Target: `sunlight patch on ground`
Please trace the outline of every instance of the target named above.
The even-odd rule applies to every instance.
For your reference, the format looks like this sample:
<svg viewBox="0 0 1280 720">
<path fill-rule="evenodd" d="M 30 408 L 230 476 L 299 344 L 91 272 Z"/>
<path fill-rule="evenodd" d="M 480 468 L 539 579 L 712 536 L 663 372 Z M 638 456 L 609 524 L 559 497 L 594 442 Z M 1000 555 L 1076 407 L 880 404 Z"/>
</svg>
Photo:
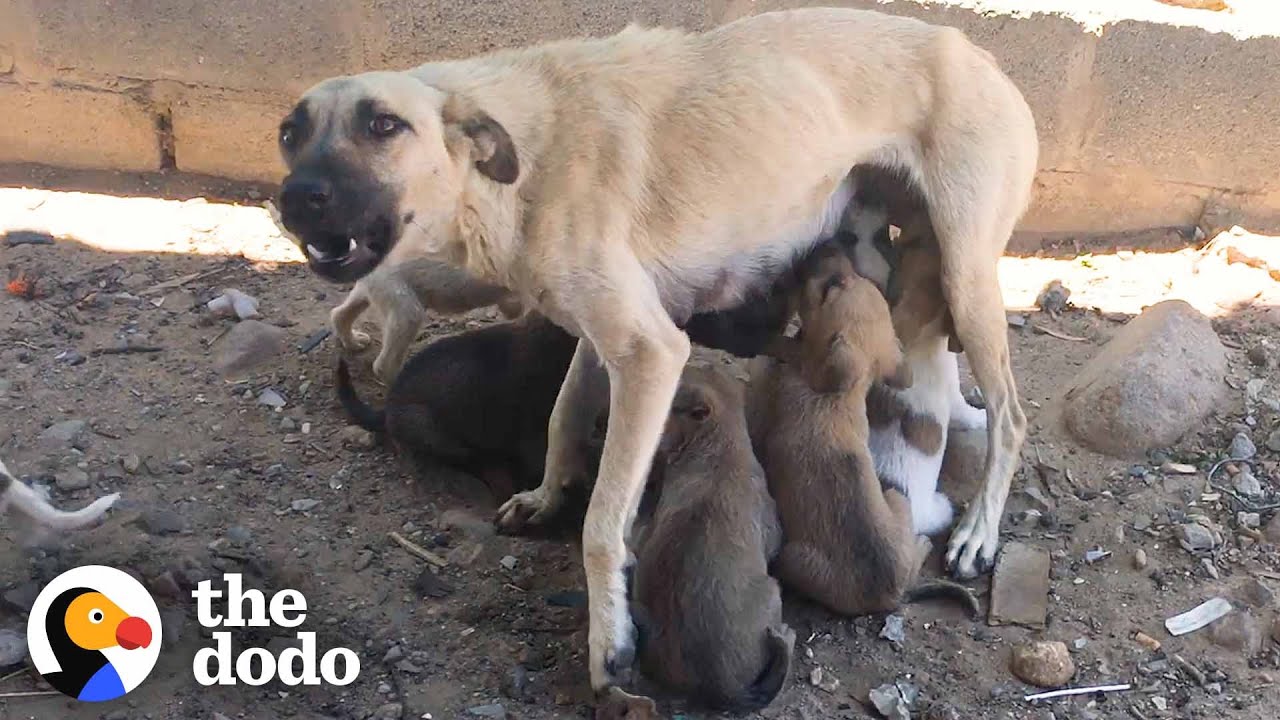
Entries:
<svg viewBox="0 0 1280 720">
<path fill-rule="evenodd" d="M 23 188 L 0 188 L 0 233 L 23 230 L 46 233 L 60 239 L 73 240 L 102 251 L 121 253 L 169 253 L 203 255 L 242 256 L 254 262 L 296 263 L 304 260 L 295 244 L 282 236 L 266 210 L 261 207 L 209 202 L 202 199 L 179 201 L 145 197 L 119 197 L 111 195 Z"/>
</svg>

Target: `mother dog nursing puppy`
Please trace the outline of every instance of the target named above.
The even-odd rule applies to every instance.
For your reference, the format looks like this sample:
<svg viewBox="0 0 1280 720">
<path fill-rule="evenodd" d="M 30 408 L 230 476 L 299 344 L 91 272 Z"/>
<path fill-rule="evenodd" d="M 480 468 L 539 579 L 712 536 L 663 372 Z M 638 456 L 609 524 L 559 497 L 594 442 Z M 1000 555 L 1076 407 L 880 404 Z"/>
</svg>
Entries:
<svg viewBox="0 0 1280 720">
<path fill-rule="evenodd" d="M 355 281 L 383 263 L 429 255 L 456 264 L 478 279 L 504 287 L 581 339 L 551 418 L 546 469 L 541 487 L 515 496 L 500 511 L 504 527 L 543 522 L 562 505 L 563 466 L 595 418 L 577 401 L 592 366 L 604 364 L 610 383 L 609 425 L 601 465 L 582 531 L 589 598 L 589 667 L 594 688 L 607 688 L 635 654 L 623 572 L 627 533 L 691 344 L 680 328 L 693 313 L 734 307 L 746 293 L 765 286 L 836 224 L 854 192 L 853 168 L 866 164 L 896 171 L 917 191 L 940 248 L 943 292 L 987 407 L 989 444 L 982 491 L 953 533 L 946 558 L 956 575 L 973 576 L 991 564 L 997 549 L 999 522 L 1026 428 L 1010 365 L 996 263 L 1027 203 L 1038 156 L 1035 124 L 1024 98 L 991 57 L 957 30 L 872 12 L 838 9 L 806 9 L 757 15 L 702 33 L 629 27 L 611 38 L 570 40 L 396 72 L 377 72 L 326 80 L 309 91 L 281 127 L 280 144 L 290 172 L 279 195 L 283 222 L 308 248 L 308 262 L 317 275 L 336 282 Z"/>
</svg>

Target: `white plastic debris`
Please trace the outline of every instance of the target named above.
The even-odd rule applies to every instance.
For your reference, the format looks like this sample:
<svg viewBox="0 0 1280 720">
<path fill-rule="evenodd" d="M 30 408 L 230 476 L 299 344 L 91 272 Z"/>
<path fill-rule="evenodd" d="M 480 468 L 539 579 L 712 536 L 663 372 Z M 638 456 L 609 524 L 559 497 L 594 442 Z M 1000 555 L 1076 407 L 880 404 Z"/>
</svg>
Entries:
<svg viewBox="0 0 1280 720">
<path fill-rule="evenodd" d="M 1024 701 L 1031 702 L 1078 695 L 1088 695 L 1097 693 L 1118 692 L 1128 691 L 1132 689 L 1131 684 L 1121 684 L 1117 685 L 1108 685 L 1072 688 L 1050 691 L 1024 696 Z"/>
<path fill-rule="evenodd" d="M 1166 619 L 1165 626 L 1171 635 L 1180 636 L 1199 630 L 1232 612 L 1233 607 L 1229 601 L 1220 597 L 1216 597 L 1180 615 Z"/>
<path fill-rule="evenodd" d="M 209 311 L 219 315 L 228 316 L 234 315 L 241 320 L 259 317 L 258 307 L 259 301 L 255 298 L 233 288 L 226 288 L 220 296 L 210 301 L 206 305 Z"/>
</svg>

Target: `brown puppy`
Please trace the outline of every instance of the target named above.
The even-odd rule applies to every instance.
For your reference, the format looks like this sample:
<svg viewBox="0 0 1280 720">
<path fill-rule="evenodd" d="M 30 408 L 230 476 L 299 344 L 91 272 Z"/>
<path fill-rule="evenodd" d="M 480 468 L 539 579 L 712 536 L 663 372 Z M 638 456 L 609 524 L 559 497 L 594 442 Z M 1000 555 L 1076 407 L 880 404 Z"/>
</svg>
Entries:
<svg viewBox="0 0 1280 720">
<path fill-rule="evenodd" d="M 796 634 L 782 622 L 780 589 L 767 567 L 782 543 L 776 507 L 767 492 L 763 470 L 752 453 L 743 408 L 741 383 L 712 368 L 686 368 L 662 435 L 655 464 L 660 464 L 660 494 L 652 519 L 636 539 L 638 549 L 634 577 L 634 614 L 640 621 L 640 668 L 649 678 L 718 709 L 742 712 L 767 706 L 780 691 L 789 670 Z"/>
<path fill-rule="evenodd" d="M 353 388 L 345 360 L 339 362 L 334 380 L 338 397 L 354 421 L 369 431 L 385 434 L 400 452 L 407 452 L 423 462 L 442 464 L 464 472 L 481 476 L 496 466 L 509 472 L 514 483 L 521 488 L 535 487 L 542 478 L 547 449 L 547 427 L 554 403 L 578 341 L 538 313 L 530 313 L 518 320 L 453 335 L 431 343 L 411 357 L 390 387 L 384 408 L 375 409 L 362 402 Z M 588 452 L 578 453 L 585 462 Z M 586 475 L 590 468 L 577 468 Z"/>
<path fill-rule="evenodd" d="M 797 338 L 780 340 L 775 352 L 784 362 L 761 358 L 753 363 L 751 383 L 753 418 L 752 434 L 780 513 L 786 541 L 773 568 L 782 583 L 836 612 L 855 616 L 897 608 L 914 579 L 922 559 L 906 498 L 896 490 L 881 489 L 868 448 L 867 393 L 874 380 L 901 387 L 910 385 L 885 299 L 872 282 L 855 274 L 846 254 L 836 249 L 813 257 L 797 300 L 802 327 Z"/>
</svg>

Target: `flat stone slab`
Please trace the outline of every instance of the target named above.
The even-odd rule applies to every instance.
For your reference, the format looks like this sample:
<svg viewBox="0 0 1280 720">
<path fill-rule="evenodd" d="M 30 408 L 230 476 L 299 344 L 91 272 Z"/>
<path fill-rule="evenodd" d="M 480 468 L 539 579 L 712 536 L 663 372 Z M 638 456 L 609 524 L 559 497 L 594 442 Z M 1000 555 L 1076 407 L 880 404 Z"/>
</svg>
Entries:
<svg viewBox="0 0 1280 720">
<path fill-rule="evenodd" d="M 1018 625 L 1042 629 L 1046 625 L 1051 559 L 1047 551 L 1034 546 L 1018 543 L 1007 543 L 998 558 L 993 576 L 991 601 L 988 621 L 989 625 Z"/>
</svg>

